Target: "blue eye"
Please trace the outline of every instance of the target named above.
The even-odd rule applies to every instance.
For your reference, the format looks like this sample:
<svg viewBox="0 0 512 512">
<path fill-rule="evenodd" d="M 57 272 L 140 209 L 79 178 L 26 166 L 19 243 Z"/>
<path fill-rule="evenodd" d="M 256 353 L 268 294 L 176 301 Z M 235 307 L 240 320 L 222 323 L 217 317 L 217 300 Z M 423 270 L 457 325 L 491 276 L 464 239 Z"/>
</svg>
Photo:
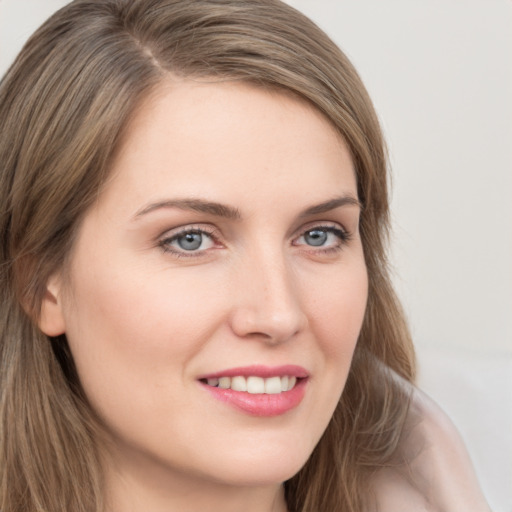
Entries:
<svg viewBox="0 0 512 512">
<path fill-rule="evenodd" d="M 162 240 L 159 244 L 165 251 L 183 255 L 198 253 L 208 250 L 216 244 L 213 239 L 213 235 L 205 231 L 197 229 L 188 229 L 167 237 Z"/>
<path fill-rule="evenodd" d="M 194 251 L 200 248 L 203 241 L 203 237 L 202 233 L 196 232 L 191 232 L 180 236 L 176 240 L 177 244 L 183 249 L 189 251 Z"/>
<path fill-rule="evenodd" d="M 328 234 L 325 230 L 321 229 L 314 229 L 306 232 L 303 236 L 305 241 L 308 245 L 315 246 L 322 246 L 327 242 L 328 238 Z"/>
<path fill-rule="evenodd" d="M 345 242 L 349 240 L 349 235 L 346 231 L 334 226 L 317 226 L 304 232 L 296 241 L 296 245 L 304 245 L 321 248 L 332 249 L 340 248 Z"/>
</svg>

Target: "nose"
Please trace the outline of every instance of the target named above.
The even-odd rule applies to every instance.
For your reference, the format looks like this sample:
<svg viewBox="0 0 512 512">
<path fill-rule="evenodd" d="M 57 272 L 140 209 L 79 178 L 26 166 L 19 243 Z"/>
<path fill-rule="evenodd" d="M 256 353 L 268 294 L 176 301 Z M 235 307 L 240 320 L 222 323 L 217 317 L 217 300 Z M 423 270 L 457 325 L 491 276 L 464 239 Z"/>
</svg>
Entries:
<svg viewBox="0 0 512 512">
<path fill-rule="evenodd" d="M 302 303 L 298 279 L 282 255 L 273 253 L 266 254 L 255 255 L 238 269 L 240 279 L 234 279 L 233 283 L 236 288 L 233 298 L 234 305 L 231 317 L 231 328 L 238 337 L 260 339 L 270 344 L 277 344 L 282 343 L 294 337 L 306 328 L 308 321 Z"/>
</svg>

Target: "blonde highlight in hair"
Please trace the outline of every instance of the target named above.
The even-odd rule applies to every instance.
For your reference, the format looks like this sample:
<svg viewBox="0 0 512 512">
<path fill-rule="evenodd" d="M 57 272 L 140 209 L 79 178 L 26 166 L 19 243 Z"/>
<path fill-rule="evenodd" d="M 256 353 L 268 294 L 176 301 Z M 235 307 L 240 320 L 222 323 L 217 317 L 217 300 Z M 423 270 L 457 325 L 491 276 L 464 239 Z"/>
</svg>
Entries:
<svg viewBox="0 0 512 512">
<path fill-rule="evenodd" d="M 390 463 L 397 447 L 408 406 L 408 396 L 394 380 L 393 371 L 410 382 L 414 377 L 414 355 L 404 317 L 390 283 L 386 258 L 388 222 L 387 158 L 378 120 L 363 84 L 348 59 L 320 29 L 293 8 L 275 0 L 76 0 L 55 14 L 31 38 L 0 84 L 0 231 L 2 235 L 0 270 L 0 509 L 4 512 L 96 512 L 104 510 L 100 455 L 101 428 L 82 391 L 64 336 L 50 340 L 36 325 L 48 278 L 64 267 L 82 218 L 108 179 L 110 166 L 134 112 L 159 84 L 172 75 L 198 79 L 237 80 L 298 95 L 324 114 L 337 129 L 350 149 L 357 174 L 359 198 L 363 206 L 360 227 L 369 279 L 369 302 L 347 384 L 331 422 L 304 468 L 284 485 L 290 512 L 331 511 L 357 512 L 364 508 L 367 483 L 372 471 Z"/>
</svg>

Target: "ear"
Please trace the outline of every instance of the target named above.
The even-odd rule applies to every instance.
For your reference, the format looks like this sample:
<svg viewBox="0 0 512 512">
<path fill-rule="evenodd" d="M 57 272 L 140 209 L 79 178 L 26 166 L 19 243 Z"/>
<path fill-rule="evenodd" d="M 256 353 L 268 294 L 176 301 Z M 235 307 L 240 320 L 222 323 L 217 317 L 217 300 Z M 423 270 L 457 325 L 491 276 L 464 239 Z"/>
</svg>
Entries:
<svg viewBox="0 0 512 512">
<path fill-rule="evenodd" d="M 48 282 L 41 306 L 41 311 L 38 323 L 41 330 L 47 335 L 53 337 L 63 334 L 65 331 L 65 322 L 62 308 L 61 295 L 61 280 L 59 276 L 51 276 Z"/>
</svg>

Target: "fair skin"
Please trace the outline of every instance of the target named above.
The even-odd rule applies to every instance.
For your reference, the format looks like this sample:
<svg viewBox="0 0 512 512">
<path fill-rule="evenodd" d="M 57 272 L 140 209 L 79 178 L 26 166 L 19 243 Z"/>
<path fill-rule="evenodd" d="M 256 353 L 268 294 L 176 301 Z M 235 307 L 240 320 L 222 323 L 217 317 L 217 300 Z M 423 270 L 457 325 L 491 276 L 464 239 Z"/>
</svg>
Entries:
<svg viewBox="0 0 512 512">
<path fill-rule="evenodd" d="M 181 81 L 171 78 L 144 102 L 132 121 L 112 169 L 111 178 L 83 221 L 66 272 L 50 278 L 39 325 L 48 335 L 66 334 L 86 396 L 106 427 L 109 443 L 104 455 L 109 512 L 286 511 L 282 484 L 303 466 L 326 427 L 344 387 L 366 307 L 367 275 L 358 227 L 360 211 L 355 174 L 348 149 L 329 122 L 307 103 L 282 93 L 266 91 L 246 84 Z M 245 374 L 247 386 L 252 371 L 255 383 L 274 387 L 277 373 L 282 390 L 252 392 L 217 388 L 216 378 Z"/>
</svg>

